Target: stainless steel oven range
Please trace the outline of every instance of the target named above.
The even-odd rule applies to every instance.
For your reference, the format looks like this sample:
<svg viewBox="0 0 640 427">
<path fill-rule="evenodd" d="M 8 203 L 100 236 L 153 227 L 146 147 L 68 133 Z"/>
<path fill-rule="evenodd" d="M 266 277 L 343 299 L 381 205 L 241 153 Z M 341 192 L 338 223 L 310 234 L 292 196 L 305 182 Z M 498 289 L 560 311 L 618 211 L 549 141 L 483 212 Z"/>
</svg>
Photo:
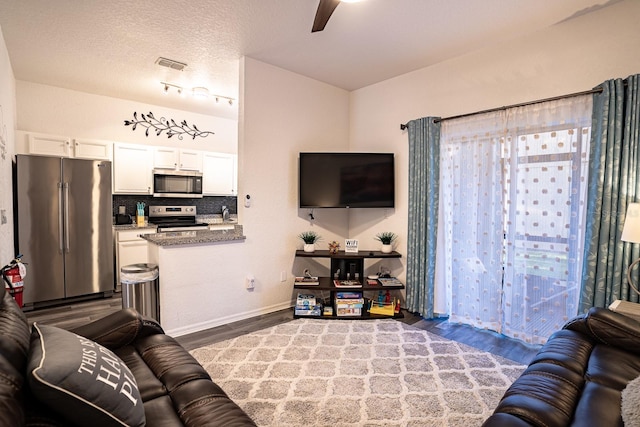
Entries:
<svg viewBox="0 0 640 427">
<path fill-rule="evenodd" d="M 149 206 L 149 223 L 157 226 L 157 231 L 160 232 L 186 231 L 199 230 L 208 230 L 208 224 L 204 223 L 200 223 L 196 221 L 196 206 Z"/>
</svg>

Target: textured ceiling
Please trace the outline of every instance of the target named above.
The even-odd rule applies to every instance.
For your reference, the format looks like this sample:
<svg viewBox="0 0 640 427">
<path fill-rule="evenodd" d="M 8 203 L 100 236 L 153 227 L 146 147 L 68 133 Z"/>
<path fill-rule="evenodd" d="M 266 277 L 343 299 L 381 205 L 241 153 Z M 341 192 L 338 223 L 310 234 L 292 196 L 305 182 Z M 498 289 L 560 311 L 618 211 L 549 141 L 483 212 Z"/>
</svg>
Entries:
<svg viewBox="0 0 640 427">
<path fill-rule="evenodd" d="M 240 57 L 247 56 L 349 90 L 357 89 L 479 49 L 506 39 L 537 31 L 569 18 L 617 1 L 589 0 L 369 0 L 358 3 L 342 3 L 336 9 L 323 32 L 310 33 L 318 0 L 146 0 L 133 1 L 113 0 L 0 0 L 0 23 L 16 79 L 202 113 L 230 117 L 237 115 L 237 106 L 220 105 L 191 98 L 162 93 L 160 80 L 190 88 L 203 85 L 213 93 L 234 98 L 238 97 Z M 160 56 L 184 62 L 189 66 L 182 72 L 157 66 L 154 61 Z"/>
</svg>

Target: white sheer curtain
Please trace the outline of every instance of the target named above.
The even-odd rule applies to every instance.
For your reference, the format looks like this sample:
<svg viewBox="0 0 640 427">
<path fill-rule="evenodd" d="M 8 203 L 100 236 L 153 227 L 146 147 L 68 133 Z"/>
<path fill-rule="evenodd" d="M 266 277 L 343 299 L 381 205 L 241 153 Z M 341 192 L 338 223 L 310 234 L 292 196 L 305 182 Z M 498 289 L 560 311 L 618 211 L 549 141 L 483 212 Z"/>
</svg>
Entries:
<svg viewBox="0 0 640 427">
<path fill-rule="evenodd" d="M 438 264 L 442 271 L 438 274 L 437 293 L 445 292 L 448 313 L 451 321 L 494 330 L 530 343 L 544 343 L 549 335 L 577 313 L 584 241 L 584 221 L 591 114 L 591 96 L 585 95 L 442 122 L 440 168 L 441 200 L 440 215 L 444 238 L 438 241 Z"/>
</svg>

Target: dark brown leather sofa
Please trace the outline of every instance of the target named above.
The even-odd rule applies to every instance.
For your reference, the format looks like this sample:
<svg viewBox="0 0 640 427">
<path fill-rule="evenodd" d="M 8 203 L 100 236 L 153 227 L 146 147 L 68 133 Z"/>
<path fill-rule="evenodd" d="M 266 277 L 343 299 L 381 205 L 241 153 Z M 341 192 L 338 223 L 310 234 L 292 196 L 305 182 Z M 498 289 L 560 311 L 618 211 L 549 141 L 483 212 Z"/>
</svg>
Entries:
<svg viewBox="0 0 640 427">
<path fill-rule="evenodd" d="M 76 329 L 74 333 L 90 339 L 115 353 L 127 366 L 135 378 L 142 403 L 147 426 L 213 426 L 236 427 L 255 426 L 254 422 L 213 381 L 201 365 L 171 337 L 167 336 L 156 322 L 142 318 L 135 310 L 125 309 L 104 318 Z M 28 362 L 34 346 L 34 339 L 26 318 L 11 296 L 2 288 L 0 292 L 0 426 L 68 426 L 74 424 L 67 419 L 63 402 L 48 401 L 46 405 L 34 396 L 27 370 Z M 94 419 L 86 419 L 83 425 L 102 425 Z"/>
<path fill-rule="evenodd" d="M 561 330 L 554 333 L 530 363 L 528 367 L 505 393 L 492 416 L 484 422 L 483 427 L 512 426 L 545 426 L 610 427 L 623 425 L 621 410 L 621 394 L 629 382 L 640 376 L 640 323 L 630 317 L 602 308 L 591 308 L 589 312 L 570 321 Z"/>
</svg>

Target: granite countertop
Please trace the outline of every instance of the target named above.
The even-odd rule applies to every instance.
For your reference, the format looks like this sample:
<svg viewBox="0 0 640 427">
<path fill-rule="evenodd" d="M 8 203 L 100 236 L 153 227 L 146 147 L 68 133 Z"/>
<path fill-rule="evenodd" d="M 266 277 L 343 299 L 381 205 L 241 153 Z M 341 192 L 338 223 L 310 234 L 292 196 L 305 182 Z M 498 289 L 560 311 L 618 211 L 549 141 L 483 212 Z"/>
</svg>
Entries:
<svg viewBox="0 0 640 427">
<path fill-rule="evenodd" d="M 215 243 L 233 241 L 243 241 L 247 238 L 243 234 L 243 227 L 235 224 L 234 229 L 226 230 L 197 230 L 174 232 L 167 232 L 147 234 L 141 235 L 140 237 L 156 245 L 165 247 L 170 246 Z"/>
<path fill-rule="evenodd" d="M 115 225 L 114 223 L 113 228 L 116 231 L 124 230 L 145 229 L 157 229 L 156 225 L 150 224 L 143 226 L 139 226 L 135 224 L 129 224 Z"/>
</svg>

